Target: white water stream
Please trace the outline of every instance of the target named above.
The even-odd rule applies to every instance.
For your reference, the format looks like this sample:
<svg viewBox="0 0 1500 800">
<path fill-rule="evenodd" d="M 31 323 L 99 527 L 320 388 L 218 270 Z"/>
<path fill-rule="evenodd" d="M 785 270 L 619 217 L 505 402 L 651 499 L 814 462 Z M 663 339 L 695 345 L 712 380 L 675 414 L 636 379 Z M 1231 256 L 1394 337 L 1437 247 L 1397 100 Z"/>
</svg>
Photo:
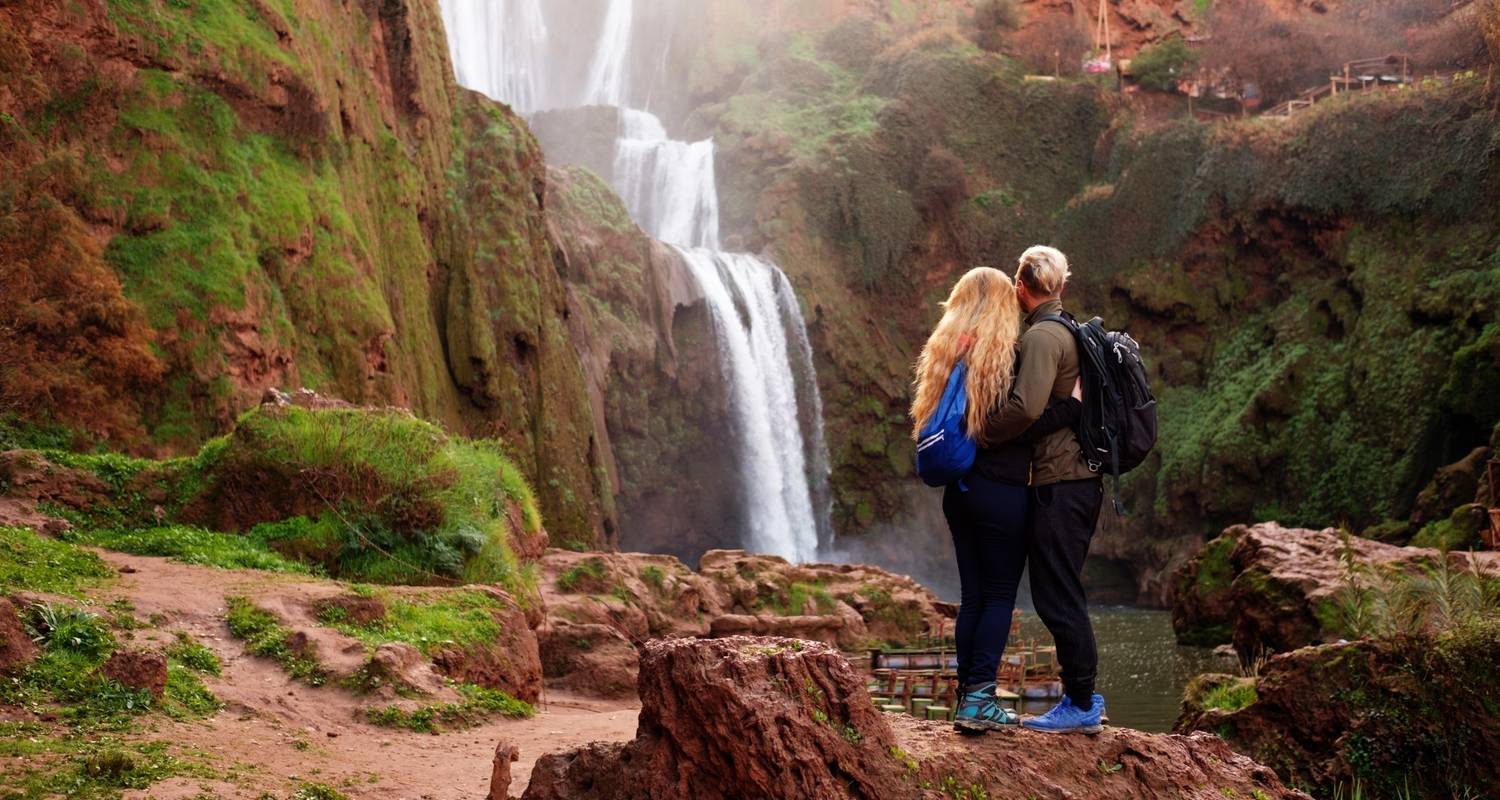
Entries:
<svg viewBox="0 0 1500 800">
<path fill-rule="evenodd" d="M 604 10 L 582 92 L 555 89 L 553 62 L 553 32 L 573 30 L 563 20 L 549 26 L 543 0 L 441 0 L 458 82 L 510 104 L 522 113 L 577 106 L 608 105 L 621 109 L 612 183 L 631 214 L 649 235 L 677 247 L 702 289 L 711 315 L 737 440 L 740 489 L 746 506 L 742 544 L 746 549 L 802 562 L 817 557 L 821 531 L 828 530 L 827 456 L 823 438 L 821 406 L 804 320 L 793 290 L 780 268 L 754 255 L 721 252 L 713 140 L 687 142 L 670 139 L 661 121 L 648 111 L 629 107 L 633 99 L 631 68 L 638 32 L 635 0 L 598 0 Z"/>
</svg>

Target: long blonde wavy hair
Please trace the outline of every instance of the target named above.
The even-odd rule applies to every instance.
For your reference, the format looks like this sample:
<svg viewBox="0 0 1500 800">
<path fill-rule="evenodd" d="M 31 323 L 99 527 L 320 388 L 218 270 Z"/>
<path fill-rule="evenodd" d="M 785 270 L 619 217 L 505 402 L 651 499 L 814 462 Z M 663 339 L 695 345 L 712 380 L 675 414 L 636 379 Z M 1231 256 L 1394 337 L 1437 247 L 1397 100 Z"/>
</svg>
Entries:
<svg viewBox="0 0 1500 800">
<path fill-rule="evenodd" d="M 1014 284 L 1006 274 L 994 268 L 980 267 L 971 270 L 958 281 L 947 300 L 942 303 L 944 314 L 926 343 L 916 366 L 915 395 L 910 414 L 914 422 L 912 437 L 917 440 L 921 429 L 936 412 L 951 371 L 960 358 L 966 358 L 968 367 L 967 390 L 966 431 L 976 439 L 982 431 L 986 418 L 999 401 L 1008 396 L 1012 384 L 1021 315 Z"/>
</svg>

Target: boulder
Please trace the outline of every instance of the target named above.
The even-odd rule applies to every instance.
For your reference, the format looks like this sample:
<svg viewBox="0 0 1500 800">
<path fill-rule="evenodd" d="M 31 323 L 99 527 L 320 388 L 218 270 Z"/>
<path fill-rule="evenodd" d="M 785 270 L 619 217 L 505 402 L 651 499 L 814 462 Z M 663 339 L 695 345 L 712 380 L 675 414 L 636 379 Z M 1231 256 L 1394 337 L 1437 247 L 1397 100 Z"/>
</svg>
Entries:
<svg viewBox="0 0 1500 800">
<path fill-rule="evenodd" d="M 123 649 L 115 651 L 100 668 L 100 675 L 128 688 L 149 693 L 153 699 L 160 700 L 164 695 L 167 679 L 167 660 L 163 653 Z"/>
<path fill-rule="evenodd" d="M 1207 645 L 1231 640 L 1242 659 L 1251 660 L 1266 653 L 1287 651 L 1307 645 L 1340 640 L 1345 634 L 1339 624 L 1339 595 L 1351 582 L 1351 572 L 1374 575 L 1384 571 L 1415 571 L 1447 559 L 1452 568 L 1500 578 L 1500 552 L 1443 553 L 1433 549 L 1396 546 L 1343 534 L 1337 529 L 1316 530 L 1285 528 L 1273 522 L 1248 526 L 1233 526 L 1208 545 L 1175 575 L 1174 627 L 1181 642 Z"/>
<path fill-rule="evenodd" d="M 1310 787 L 1327 797 L 1359 780 L 1371 797 L 1477 797 L 1500 784 L 1500 726 L 1489 709 L 1500 707 L 1500 679 L 1493 666 L 1500 661 L 1500 621 L 1492 620 L 1439 633 L 1309 647 L 1273 657 L 1262 669 L 1251 704 L 1234 711 L 1185 706 L 1177 731 L 1208 731 L 1224 738 L 1231 748 L 1275 768 L 1282 780 Z"/>
<path fill-rule="evenodd" d="M 505 600 L 503 608 L 492 610 L 501 633 L 495 641 L 472 645 L 447 645 L 431 652 L 431 660 L 438 671 L 458 682 L 475 684 L 504 692 L 527 703 L 537 703 L 542 691 L 542 672 L 537 635 L 530 626 L 526 613 L 502 591 L 490 590 L 491 595 Z"/>
<path fill-rule="evenodd" d="M 20 617 L 19 608 L 10 598 L 0 597 L 0 676 L 18 673 L 38 657 L 38 648 L 26 631 Z"/>
<path fill-rule="evenodd" d="M 557 620 L 538 632 L 542 670 L 548 686 L 593 696 L 608 698 L 630 697 L 635 694 L 639 661 L 638 653 L 632 642 L 616 629 L 603 624 L 578 624 Z"/>
<path fill-rule="evenodd" d="M 1461 506 L 1475 502 L 1482 484 L 1485 480 L 1485 468 L 1493 452 L 1487 447 L 1479 447 L 1457 462 L 1438 469 L 1429 485 L 1418 494 L 1410 520 L 1414 530 L 1432 523 L 1445 519 Z"/>
<path fill-rule="evenodd" d="M 415 646 L 401 642 L 387 642 L 378 646 L 370 656 L 366 669 L 369 678 L 397 689 L 413 690 L 427 694 L 444 694 L 448 687 L 442 677 L 438 675 L 433 666 Z"/>
<path fill-rule="evenodd" d="M 524 800 L 723 799 L 745 797 L 794 799 L 988 797 L 1184 798 L 1215 800 L 1228 796 L 1305 800 L 1306 795 L 1286 789 L 1273 773 L 1209 735 L 1175 736 L 1114 729 L 1093 737 L 1056 737 L 1015 730 L 977 740 L 956 737 L 947 725 L 879 714 L 863 687 L 863 680 L 837 651 L 824 644 L 772 638 L 735 637 L 713 640 L 651 641 L 642 655 L 640 687 L 642 707 L 638 737 L 630 743 L 592 744 L 538 760 Z"/>
</svg>

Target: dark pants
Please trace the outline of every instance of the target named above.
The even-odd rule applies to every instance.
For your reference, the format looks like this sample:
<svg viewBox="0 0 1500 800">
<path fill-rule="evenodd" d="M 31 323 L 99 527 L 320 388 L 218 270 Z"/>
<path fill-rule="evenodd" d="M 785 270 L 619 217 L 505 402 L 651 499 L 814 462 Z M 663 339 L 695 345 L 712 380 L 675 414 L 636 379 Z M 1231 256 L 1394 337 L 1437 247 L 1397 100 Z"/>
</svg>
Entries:
<svg viewBox="0 0 1500 800">
<path fill-rule="evenodd" d="M 959 680 L 963 686 L 995 682 L 999 664 L 1007 643 L 1016 596 L 1027 554 L 1026 521 L 1029 489 L 972 476 L 965 480 L 968 492 L 951 485 L 944 494 L 943 509 L 953 537 L 961 584 L 961 601 L 955 629 Z"/>
<path fill-rule="evenodd" d="M 1099 515 L 1103 494 L 1101 480 L 1095 479 L 1066 482 L 1033 488 L 1028 553 L 1032 597 L 1037 612 L 1051 634 L 1055 644 L 1065 692 L 1075 705 L 1085 709 L 1091 706 L 1097 671 L 1097 651 L 1082 581 L 1082 571 Z"/>
</svg>

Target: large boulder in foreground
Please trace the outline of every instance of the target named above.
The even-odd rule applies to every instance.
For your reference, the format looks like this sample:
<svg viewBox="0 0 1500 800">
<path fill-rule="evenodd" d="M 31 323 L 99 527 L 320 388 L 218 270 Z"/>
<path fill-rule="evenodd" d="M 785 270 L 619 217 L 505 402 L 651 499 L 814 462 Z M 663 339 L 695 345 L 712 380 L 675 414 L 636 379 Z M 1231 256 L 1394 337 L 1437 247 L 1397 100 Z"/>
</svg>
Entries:
<svg viewBox="0 0 1500 800">
<path fill-rule="evenodd" d="M 524 800 L 723 799 L 742 797 L 792 799 L 990 797 L 1085 797 L 1098 799 L 1263 797 L 1287 800 L 1306 796 L 1285 788 L 1272 771 L 1234 753 L 1212 735 L 1153 735 L 1117 728 L 1095 737 L 1055 737 L 1015 730 L 977 740 L 957 737 L 947 725 L 878 714 L 857 673 L 835 649 L 819 643 L 756 637 L 734 637 L 714 640 L 664 640 L 648 643 L 641 660 L 640 693 L 643 705 L 637 739 L 625 744 L 591 744 L 570 752 L 544 756 L 535 767 Z"/>
<path fill-rule="evenodd" d="M 1288 782 L 1312 787 L 1329 796 L 1359 780 L 1370 797 L 1479 797 L 1500 784 L 1500 724 L 1493 711 L 1500 706 L 1500 619 L 1441 633 L 1311 647 L 1274 657 L 1265 667 L 1242 708 L 1188 708 L 1176 726 L 1179 731 L 1210 731 L 1222 737 L 1236 750 L 1272 767 Z"/>
<path fill-rule="evenodd" d="M 1500 579 L 1500 552 L 1444 553 L 1433 549 L 1395 546 L 1343 534 L 1337 529 L 1316 530 L 1285 528 L 1275 523 L 1232 526 L 1176 574 L 1173 624 L 1180 642 L 1207 645 L 1231 642 L 1244 660 L 1268 653 L 1289 651 L 1307 645 L 1336 641 L 1348 635 L 1341 624 L 1340 593 L 1350 584 L 1351 574 L 1373 575 L 1398 572 L 1416 572 L 1440 563 L 1444 557 L 1455 570 L 1476 570 L 1483 575 Z"/>
</svg>

